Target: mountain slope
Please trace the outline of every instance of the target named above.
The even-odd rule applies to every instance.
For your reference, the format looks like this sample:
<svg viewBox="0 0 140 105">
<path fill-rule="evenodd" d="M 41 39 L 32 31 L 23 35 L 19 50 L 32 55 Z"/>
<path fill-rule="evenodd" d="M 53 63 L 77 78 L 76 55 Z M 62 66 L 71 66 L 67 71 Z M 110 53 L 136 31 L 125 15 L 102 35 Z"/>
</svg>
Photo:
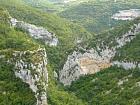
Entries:
<svg viewBox="0 0 140 105">
<path fill-rule="evenodd" d="M 88 40 L 88 36 L 89 37 L 93 36 L 89 33 L 82 27 L 78 25 L 72 23 L 60 18 L 55 15 L 54 15 L 47 13 L 42 12 L 34 8 L 30 7 L 20 0 L 12 0 L 8 1 L 4 0 L 1 0 L 1 4 L 0 5 L 5 8 L 9 11 L 11 16 L 21 21 L 25 21 L 25 22 L 33 24 L 39 26 L 43 26 L 43 27 L 48 29 L 49 32 L 55 33 L 59 40 L 59 46 L 55 48 L 49 48 L 51 49 L 46 51 L 53 51 L 51 52 L 47 52 L 48 54 L 48 56 L 52 54 L 52 52 L 57 54 L 54 55 L 58 55 L 59 53 L 59 57 L 58 59 L 64 58 L 65 55 L 66 57 L 66 52 L 70 52 L 75 46 L 77 42 L 77 39 L 82 39 L 84 44 L 86 42 L 83 40 Z M 57 64 L 60 65 L 62 68 L 62 64 Z M 56 51 L 57 49 L 57 53 Z M 56 61 L 55 59 L 54 61 Z M 59 63 L 59 60 L 58 61 Z"/>
<path fill-rule="evenodd" d="M 64 104 L 71 105 L 75 104 L 80 105 L 86 105 L 86 102 L 84 102 L 72 94 L 70 94 L 62 89 L 61 88 L 57 88 L 57 85 L 52 83 L 55 82 L 53 75 L 54 68 L 56 71 L 56 68 L 60 67 L 64 61 L 65 56 L 67 55 L 66 53 L 67 51 L 71 51 L 76 45 L 76 40 L 79 36 L 81 39 L 82 35 L 84 37 L 89 36 L 91 35 L 87 32 L 81 27 L 73 24 L 54 15 L 48 14 L 40 11 L 34 8 L 30 7 L 23 2 L 18 0 L 12 0 L 8 1 L 2 0 L 0 6 L 4 8 L 4 10 L 7 10 L 11 16 L 19 20 L 34 24 L 38 26 L 42 26 L 47 29 L 51 32 L 55 33 L 59 39 L 59 45 L 55 47 L 52 47 L 45 45 L 49 60 L 49 64 L 51 65 L 51 68 L 49 72 L 52 72 L 50 81 L 48 89 L 50 90 L 48 96 L 48 103 L 51 104 L 59 105 Z M 3 36 L 8 35 L 7 37 L 2 37 L 1 42 L 1 52 L 4 48 L 6 50 L 9 48 L 22 53 L 24 51 L 33 50 L 38 51 L 39 46 L 42 46 L 42 41 L 37 41 L 30 38 L 28 34 L 24 31 L 17 28 L 10 28 L 9 22 L 6 27 L 4 24 L 5 23 L 1 23 L 1 34 L 3 34 Z M 33 97 L 28 98 L 28 100 L 22 101 L 22 99 L 27 97 L 16 95 L 21 98 L 20 103 L 27 104 L 31 105 L 36 103 L 36 98 L 33 96 L 35 95 L 30 89 L 31 94 L 28 95 Z M 32 61 L 38 61 L 38 54 L 33 55 L 35 56 L 29 54 L 27 58 L 25 59 L 25 54 L 23 58 L 25 61 L 24 63 L 26 63 Z M 5 53 L 12 53 L 11 49 L 9 52 L 2 52 L 2 54 Z M 25 77 L 25 80 L 21 78 L 23 81 L 28 82 Z M 43 90 L 39 86 L 40 91 L 39 92 Z M 10 69 L 7 67 L 6 72 Z M 60 100 L 60 98 L 63 98 L 63 101 Z M 17 61 L 17 62 L 22 63 L 24 62 Z M 15 100 L 11 100 L 12 103 Z M 22 69 L 19 73 L 21 72 L 22 74 Z M 8 96 L 11 97 L 12 94 Z M 56 62 L 58 63 L 56 65 L 55 61 Z M 12 68 L 11 68 L 12 71 L 14 69 Z M 14 74 L 15 73 L 11 74 L 15 76 Z M 28 88 L 26 89 L 29 89 L 29 85 Z M 66 45 L 65 46 L 65 47 L 62 46 Z M 25 95 L 25 96 L 29 97 L 26 95 Z M 17 98 L 14 96 L 13 96 L 13 97 Z M 32 99 L 32 101 L 29 100 Z M 61 59 L 63 60 L 58 60 Z M 26 65 L 25 68 L 26 70 Z M 37 72 L 32 72 L 35 73 Z M 13 103 L 16 104 L 18 103 Z"/>
<path fill-rule="evenodd" d="M 0 9 L 0 36 L 1 34 L 0 39 L 0 76 L 0 103 L 1 105 L 14 104 L 27 104 L 34 105 L 36 102 L 35 93 L 30 89 L 28 84 L 24 83 L 21 79 L 17 78 L 16 77 L 14 71 L 14 65 L 10 64 L 7 63 L 7 58 L 8 60 L 12 52 L 13 51 L 17 50 L 22 51 L 23 49 L 26 50 L 32 50 L 37 48 L 39 46 L 35 42 L 24 33 L 20 31 L 10 27 L 9 20 L 9 15 L 6 10 Z M 25 40 L 29 39 L 28 40 L 28 41 Z"/>
<path fill-rule="evenodd" d="M 139 68 L 139 46 L 140 46 L 138 42 L 139 42 L 140 28 L 140 18 L 138 18 L 133 21 L 129 22 L 126 24 L 120 27 L 118 27 L 97 35 L 92 39 L 90 39 L 89 44 L 86 48 L 79 48 L 79 50 L 75 51 L 70 55 L 68 57 L 66 62 L 63 67 L 64 68 L 59 71 L 59 78 L 60 82 L 64 84 L 65 86 L 67 85 L 71 85 L 72 81 L 76 81 L 79 77 L 88 74 L 94 74 L 100 71 L 115 65 L 122 66 L 126 69 L 128 70 L 129 69 L 135 68 L 138 66 Z M 131 50 L 131 57 L 130 54 L 129 56 L 130 52 L 125 52 L 122 54 L 129 54 L 124 56 L 123 56 L 121 60 L 113 58 L 116 56 L 121 56 L 122 51 L 123 47 L 126 47 L 126 45 L 129 51 Z M 130 49 L 129 46 L 131 43 L 134 49 L 135 49 L 135 52 L 133 52 L 133 49 Z M 124 57 L 128 56 L 127 59 Z M 133 46 L 134 44 L 138 46 L 134 46 Z M 132 59 L 135 58 L 136 60 Z M 117 50 L 120 49 L 120 51 Z"/>
<path fill-rule="evenodd" d="M 112 68 L 105 69 L 105 70 L 93 75 L 88 75 L 84 77 L 82 77 L 77 81 L 72 84 L 69 89 L 69 91 L 74 92 L 76 96 L 77 96 L 82 99 L 87 101 L 89 105 L 97 104 L 102 105 L 112 105 L 116 104 L 121 105 L 139 105 L 140 103 L 140 87 L 139 83 L 140 79 L 138 75 L 140 74 L 140 73 L 139 69 L 132 69 L 128 71 L 127 71 L 122 68 L 114 67 L 110 67 Z"/>
<path fill-rule="evenodd" d="M 135 62 L 139 62 L 140 60 L 140 55 L 139 57 L 140 51 L 140 35 L 136 35 L 138 36 L 132 41 L 130 42 L 132 43 L 129 43 L 125 46 L 119 49 L 118 50 L 118 51 L 114 59 L 115 61 L 115 59 L 120 61 L 123 60 Z"/>
<path fill-rule="evenodd" d="M 137 26 L 139 27 L 140 26 L 135 24 L 140 24 L 140 18 L 139 18 L 120 27 L 115 28 L 101 34 L 97 35 L 97 37 L 91 42 L 89 48 L 92 50 L 88 50 L 83 53 L 77 52 L 75 52 L 71 56 L 70 54 L 63 70 L 60 72 L 60 81 L 65 85 L 69 85 L 67 89 L 67 90 L 72 92 L 78 97 L 87 102 L 88 102 L 88 105 L 94 105 L 92 104 L 99 105 L 112 105 L 116 104 L 121 105 L 139 105 L 140 103 L 140 80 L 139 76 L 140 70 L 140 63 L 139 65 L 140 60 L 139 56 L 140 52 L 139 50 L 140 46 L 139 39 L 140 35 L 140 31 L 139 28 L 136 29 Z M 109 64 L 109 66 L 104 65 L 104 61 L 100 62 L 101 57 L 105 57 L 102 59 L 106 61 L 111 57 L 108 62 L 112 62 L 117 61 L 116 63 Z M 115 55 L 109 52 L 112 48 L 111 52 L 115 53 Z M 102 69 L 98 70 L 97 66 Z M 112 49 L 116 48 L 116 52 Z M 72 81 L 72 85 L 68 83 Z M 81 60 L 80 57 L 84 57 Z M 62 71 L 66 71 L 62 74 L 63 72 Z M 67 65 L 68 63 L 69 65 L 68 67 Z M 67 70 L 65 67 L 67 66 Z M 134 31 L 135 35 L 133 33 Z M 69 73 L 68 75 L 66 74 Z"/>
<path fill-rule="evenodd" d="M 40 105 L 44 104 L 53 105 L 112 105 L 116 104 L 119 105 L 140 105 L 140 80 L 139 76 L 140 72 L 139 56 L 140 52 L 139 48 L 140 44 L 139 42 L 140 22 L 140 18 L 136 19 L 133 21 L 128 22 L 122 26 L 116 27 L 102 33 L 95 35 L 93 35 L 86 31 L 83 27 L 68 21 L 50 13 L 45 12 L 33 5 L 32 6 L 26 2 L 22 0 L 0 0 L 0 7 L 4 9 L 0 9 L 0 104 L 5 105 L 9 104 L 14 105 L 36 105 L 34 104 Z M 44 39 L 38 40 L 31 36 L 29 31 L 33 26 L 36 29 L 42 26 L 41 30 L 47 30 L 47 32 L 42 31 L 41 35 L 46 35 L 46 33 L 50 33 L 55 34 L 58 39 L 58 45 L 54 46 L 50 46 L 42 41 Z M 18 20 L 18 23 L 23 23 L 32 27 L 21 27 L 17 25 L 14 28 L 10 23 L 10 18 L 14 18 Z M 64 82 L 71 86 L 64 87 L 61 83 L 61 77 L 67 79 L 68 81 Z M 37 30 L 36 34 L 41 34 Z M 105 4 L 108 2 L 102 2 Z M 137 0 L 134 4 L 138 2 Z M 98 29 L 101 31 L 103 29 Z M 116 64 L 119 63 L 120 65 Z"/>
<path fill-rule="evenodd" d="M 139 5 L 140 1 L 138 0 L 137 1 L 133 0 L 117 0 L 116 2 L 113 0 L 89 0 L 88 2 L 84 2 L 79 4 L 80 5 L 72 6 L 58 14 L 62 17 L 70 20 L 71 21 L 78 23 L 86 28 L 89 32 L 94 33 L 92 32 L 98 33 L 103 32 L 101 31 L 107 30 L 112 27 L 117 26 L 121 24 L 125 23 L 125 21 L 118 21 L 111 18 L 114 14 L 121 10 L 138 9 L 139 9 Z"/>
</svg>

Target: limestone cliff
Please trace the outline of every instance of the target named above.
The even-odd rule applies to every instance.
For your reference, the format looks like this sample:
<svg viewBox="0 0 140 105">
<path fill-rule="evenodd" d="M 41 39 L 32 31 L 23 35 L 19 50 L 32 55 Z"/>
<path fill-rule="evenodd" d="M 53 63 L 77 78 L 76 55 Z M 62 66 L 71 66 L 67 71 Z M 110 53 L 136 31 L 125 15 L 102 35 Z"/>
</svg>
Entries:
<svg viewBox="0 0 140 105">
<path fill-rule="evenodd" d="M 46 44 L 50 45 L 51 46 L 56 46 L 58 43 L 58 38 L 56 38 L 55 34 L 50 32 L 46 29 L 42 27 L 38 27 L 32 24 L 27 23 L 22 21 L 18 21 L 18 20 L 11 17 L 10 16 L 11 25 L 15 27 L 19 28 L 24 31 L 28 33 L 29 33 L 30 36 L 36 39 L 40 39 L 42 41 Z"/>
<path fill-rule="evenodd" d="M 135 69 L 136 67 L 139 68 L 140 68 L 140 63 L 138 62 L 124 61 L 114 61 L 113 60 L 112 65 L 117 65 L 118 67 L 122 67 L 127 70 L 131 69 Z"/>
<path fill-rule="evenodd" d="M 110 67 L 112 65 L 116 65 L 121 66 L 125 68 L 133 68 L 138 66 L 129 63 L 129 60 L 127 64 L 125 64 L 122 62 L 112 62 L 112 58 L 115 56 L 116 52 L 117 49 L 120 48 L 125 45 L 136 37 L 136 36 L 140 31 L 140 23 L 137 24 L 134 24 L 128 32 L 114 39 L 114 43 L 118 43 L 116 45 L 111 47 L 108 45 L 104 45 L 104 40 L 97 44 L 95 48 L 94 49 L 86 50 L 85 53 L 82 53 L 74 51 L 72 55 L 69 55 L 67 60 L 62 70 L 60 70 L 59 74 L 59 78 L 60 82 L 61 82 L 65 85 L 70 85 L 72 81 L 74 81 L 78 79 L 81 75 L 92 74 L 93 74 L 100 71 L 101 70 Z M 131 67 L 127 67 L 130 66 L 131 64 Z"/>
<path fill-rule="evenodd" d="M 14 69 L 16 77 L 20 78 L 23 82 L 28 83 L 33 92 L 35 92 L 35 96 L 37 100 L 37 104 L 35 105 L 47 105 L 47 94 L 48 78 L 48 74 L 46 66 L 47 66 L 47 56 L 45 50 L 46 49 L 40 48 L 38 50 L 32 51 L 12 51 L 11 53 L 11 57 L 8 61 L 8 63 L 10 63 L 14 65 Z"/>
</svg>

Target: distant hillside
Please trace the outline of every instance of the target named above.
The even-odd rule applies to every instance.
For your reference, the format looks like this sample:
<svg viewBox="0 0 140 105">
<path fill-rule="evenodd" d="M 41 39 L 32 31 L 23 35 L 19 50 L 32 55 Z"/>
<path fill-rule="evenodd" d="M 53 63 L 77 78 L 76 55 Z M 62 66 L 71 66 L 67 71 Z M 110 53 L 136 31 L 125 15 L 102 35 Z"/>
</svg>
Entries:
<svg viewBox="0 0 140 105">
<path fill-rule="evenodd" d="M 139 6 L 140 2 L 139 0 L 136 1 L 132 0 L 127 0 L 121 1 L 123 0 L 117 0 L 116 2 L 112 0 L 106 0 L 108 1 L 100 0 L 89 0 L 89 2 L 81 3 L 78 5 L 69 7 L 69 8 L 65 10 L 58 14 L 62 17 L 70 20 L 71 21 L 78 23 L 86 28 L 89 32 L 94 33 L 92 32 L 98 33 L 102 31 L 107 30 L 112 27 L 117 26 L 127 21 L 117 21 L 111 18 L 113 15 L 114 14 L 120 10 L 131 9 L 138 9 L 140 5 Z"/>
<path fill-rule="evenodd" d="M 90 39 L 89 43 L 88 48 L 94 48 L 96 44 L 99 44 L 103 42 L 103 46 L 102 44 L 101 47 L 107 45 L 105 46 L 109 46 L 110 48 L 117 45 L 117 42 L 114 40 L 118 37 L 121 38 L 123 34 L 127 33 L 132 28 L 132 25 L 137 24 L 140 22 L 140 18 L 138 18 L 133 21 L 128 22 L 120 26 L 118 26 L 107 31 L 105 31 L 93 37 L 93 39 Z M 135 39 L 130 42 L 129 42 L 124 46 L 122 48 L 118 48 L 117 51 L 117 52 L 114 58 L 112 59 L 116 60 L 120 60 L 119 61 L 123 60 L 130 61 L 138 61 L 139 63 L 140 59 L 139 56 L 140 50 L 139 45 L 140 47 L 140 34 L 138 33 Z"/>
<path fill-rule="evenodd" d="M 26 4 L 33 7 L 41 10 L 45 12 L 54 13 L 60 11 L 62 11 L 64 9 L 62 8 L 58 5 L 55 4 L 61 2 L 57 0 L 58 1 L 52 0 L 53 1 L 49 0 L 23 0 Z"/>
</svg>

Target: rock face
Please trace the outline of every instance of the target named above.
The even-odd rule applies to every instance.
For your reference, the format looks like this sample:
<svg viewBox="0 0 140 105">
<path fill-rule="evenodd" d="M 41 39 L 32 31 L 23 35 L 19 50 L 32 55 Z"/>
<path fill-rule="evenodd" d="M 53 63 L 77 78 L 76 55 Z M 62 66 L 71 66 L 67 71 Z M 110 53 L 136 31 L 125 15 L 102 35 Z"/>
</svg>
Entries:
<svg viewBox="0 0 140 105">
<path fill-rule="evenodd" d="M 140 68 L 140 65 L 139 67 L 140 63 L 136 62 L 130 62 L 126 61 L 128 62 L 123 61 L 119 62 L 120 61 L 114 61 L 113 60 L 112 65 L 117 65 L 118 67 L 122 67 L 127 70 L 131 69 L 135 69 L 136 67 Z"/>
<path fill-rule="evenodd" d="M 30 87 L 35 94 L 37 101 L 37 105 L 47 105 L 47 95 L 46 91 L 47 93 L 48 79 L 48 74 L 46 66 L 47 64 L 47 56 L 45 51 L 46 50 L 41 48 L 35 51 L 14 51 L 12 55 L 12 58 L 8 61 L 11 63 L 14 65 L 15 65 L 15 73 L 16 77 L 18 77 L 24 81 L 22 82 L 28 83 Z"/>
<path fill-rule="evenodd" d="M 131 27 L 131 28 L 128 32 L 120 37 L 115 39 L 118 44 L 119 45 L 115 46 L 115 48 L 119 48 L 125 45 L 129 42 L 131 42 L 135 37 L 136 39 L 136 36 L 139 32 L 140 34 L 140 23 L 136 24 L 135 23 L 133 27 Z"/>
<path fill-rule="evenodd" d="M 26 23 L 22 21 L 17 21 L 16 19 L 12 18 L 11 17 L 11 22 L 12 26 L 22 29 L 22 30 L 27 32 L 27 34 L 28 32 L 30 36 L 36 39 L 40 39 L 42 41 L 46 44 L 49 44 L 51 46 L 56 46 L 58 44 L 58 40 L 55 35 L 54 33 L 48 32 L 48 30 L 42 27 L 38 27 L 34 25 L 27 23 Z"/>
<path fill-rule="evenodd" d="M 118 20 L 132 20 L 140 16 L 140 9 L 131 9 L 129 10 L 124 10 L 120 11 L 112 16 L 113 19 Z"/>
<path fill-rule="evenodd" d="M 101 70 L 110 67 L 112 65 L 116 65 L 124 67 L 125 69 L 132 68 L 136 67 L 137 66 L 130 63 L 124 64 L 126 63 L 114 62 L 112 64 L 112 59 L 115 55 L 116 53 L 116 49 L 121 47 L 125 45 L 136 37 L 137 33 L 139 33 L 140 31 L 140 22 L 139 24 L 135 24 L 128 32 L 120 37 L 115 38 L 115 43 L 116 41 L 117 45 L 110 47 L 104 45 L 103 42 L 99 43 L 96 47 L 96 51 L 95 49 L 86 50 L 85 53 L 82 54 L 82 53 L 74 51 L 72 55 L 69 55 L 67 60 L 62 70 L 60 70 L 59 74 L 59 78 L 60 82 L 64 84 L 65 85 L 70 85 L 72 82 L 73 81 L 77 80 L 80 76 L 88 74 L 93 74 L 100 71 Z"/>
<path fill-rule="evenodd" d="M 78 79 L 81 75 L 92 74 L 93 74 L 101 70 L 102 69 L 107 68 L 111 65 L 109 56 L 105 56 L 103 57 L 98 54 L 98 52 L 93 49 L 90 50 L 83 54 L 79 52 L 73 52 L 73 54 L 68 56 L 68 59 L 63 68 L 59 73 L 60 74 L 59 77 L 60 82 L 61 82 L 65 85 L 70 85 L 72 81 L 74 81 Z M 106 55 L 105 52 L 102 52 L 103 55 Z M 109 50 L 108 51 L 109 55 L 111 54 Z"/>
</svg>

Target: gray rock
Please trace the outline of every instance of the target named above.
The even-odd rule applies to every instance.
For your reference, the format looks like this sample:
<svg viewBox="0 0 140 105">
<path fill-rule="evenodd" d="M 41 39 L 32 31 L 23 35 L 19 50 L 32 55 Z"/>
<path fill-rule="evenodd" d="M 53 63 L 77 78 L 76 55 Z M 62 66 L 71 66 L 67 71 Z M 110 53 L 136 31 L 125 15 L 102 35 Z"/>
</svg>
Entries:
<svg viewBox="0 0 140 105">
<path fill-rule="evenodd" d="M 9 60 L 9 62 L 15 65 L 15 73 L 16 77 L 20 78 L 24 82 L 28 84 L 29 84 L 29 85 L 33 92 L 35 92 L 35 94 L 37 101 L 37 105 L 47 105 L 47 95 L 46 91 L 47 93 L 48 79 L 48 74 L 46 66 L 47 64 L 47 56 L 45 50 L 46 49 L 40 48 L 38 50 L 32 51 L 16 51 L 13 53 L 13 57 Z"/>
<path fill-rule="evenodd" d="M 65 64 L 64 65 L 62 70 L 60 70 L 59 75 L 59 81 L 65 85 L 71 85 L 71 83 L 79 78 L 80 76 L 89 74 L 93 74 L 98 72 L 103 69 L 110 67 L 112 65 L 116 65 L 120 67 L 121 65 L 124 69 L 128 69 L 135 68 L 137 67 L 134 63 L 130 62 L 118 62 L 116 61 L 112 62 L 112 58 L 114 57 L 116 53 L 116 49 L 121 47 L 125 45 L 129 42 L 135 38 L 136 38 L 136 36 L 140 31 L 140 23 L 136 24 L 134 24 L 128 32 L 120 37 L 116 38 L 115 39 L 115 40 L 118 44 L 115 46 L 111 47 L 111 48 L 106 45 L 106 46 L 102 43 L 104 43 L 103 41 L 96 46 L 96 50 L 92 48 L 92 49 L 85 51 L 85 53 L 83 54 L 79 52 L 74 51 L 72 55 L 69 55 Z M 137 66 L 140 67 L 140 64 Z"/>
<path fill-rule="evenodd" d="M 30 36 L 36 39 L 40 39 L 41 40 L 46 44 L 50 45 L 51 46 L 57 46 L 58 42 L 58 38 L 54 35 L 56 34 L 50 32 L 46 29 L 42 27 L 38 27 L 34 25 L 21 21 L 19 21 L 13 18 L 10 19 L 11 21 L 12 26 L 19 28 L 29 33 Z"/>
<path fill-rule="evenodd" d="M 113 67 L 115 65 L 119 67 L 122 67 L 127 70 L 131 69 L 135 69 L 136 67 L 140 68 L 138 65 L 140 65 L 136 62 L 132 62 L 126 61 L 128 62 L 120 61 L 122 62 L 117 61 L 113 61 L 112 63 Z"/>
</svg>

